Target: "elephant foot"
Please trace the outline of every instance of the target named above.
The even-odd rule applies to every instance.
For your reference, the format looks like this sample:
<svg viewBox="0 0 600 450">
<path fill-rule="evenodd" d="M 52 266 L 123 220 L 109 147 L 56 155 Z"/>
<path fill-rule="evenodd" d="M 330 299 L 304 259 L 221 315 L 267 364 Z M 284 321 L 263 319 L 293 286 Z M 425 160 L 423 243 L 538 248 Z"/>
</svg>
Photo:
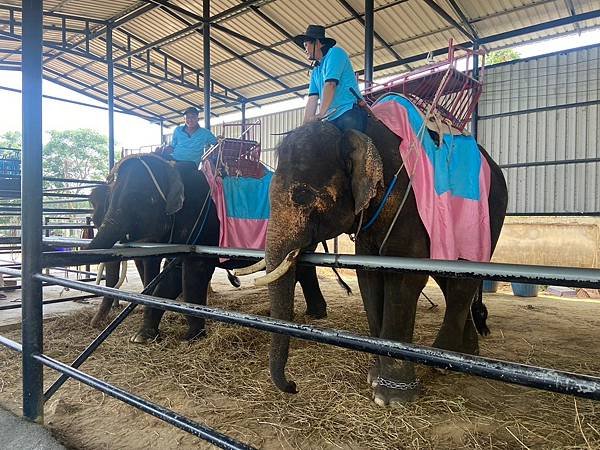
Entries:
<svg viewBox="0 0 600 450">
<path fill-rule="evenodd" d="M 376 404 L 380 406 L 392 406 L 396 404 L 403 404 L 414 401 L 418 398 L 420 391 L 420 385 L 418 380 L 407 383 L 377 377 L 374 381 L 375 385 L 373 391 L 373 399 Z"/>
<path fill-rule="evenodd" d="M 206 329 L 202 329 L 192 330 L 188 330 L 188 331 L 183 338 L 184 341 L 189 341 L 191 342 L 199 340 L 203 338 L 207 335 Z"/>
<path fill-rule="evenodd" d="M 130 338 L 130 342 L 138 344 L 148 344 L 153 342 L 159 339 L 160 335 L 159 330 L 152 330 L 142 329 L 135 334 L 135 335 Z"/>
<path fill-rule="evenodd" d="M 314 319 L 323 319 L 327 317 L 327 313 L 326 309 L 307 309 L 306 311 L 306 315 Z"/>
<path fill-rule="evenodd" d="M 101 314 L 97 313 L 92 319 L 90 322 L 90 325 L 95 328 L 99 329 L 103 328 L 107 321 L 107 315 L 105 314 Z"/>
<path fill-rule="evenodd" d="M 379 376 L 379 368 L 378 366 L 374 366 L 368 371 L 367 378 L 367 383 L 374 389 L 377 385 L 377 379 Z"/>
</svg>

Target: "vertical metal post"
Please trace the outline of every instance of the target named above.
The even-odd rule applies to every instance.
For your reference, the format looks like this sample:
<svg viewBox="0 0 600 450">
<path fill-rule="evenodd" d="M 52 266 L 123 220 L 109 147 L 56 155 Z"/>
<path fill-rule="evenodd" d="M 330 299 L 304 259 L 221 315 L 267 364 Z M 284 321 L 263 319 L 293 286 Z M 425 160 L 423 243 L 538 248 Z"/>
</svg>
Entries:
<svg viewBox="0 0 600 450">
<path fill-rule="evenodd" d="M 373 82 L 373 63 L 374 41 L 374 0 L 365 0 L 365 45 L 364 68 L 365 79 L 368 87 Z"/>
<path fill-rule="evenodd" d="M 211 95 L 210 56 L 210 0 L 203 0 L 203 17 L 204 21 L 203 28 L 203 47 L 204 69 L 204 112 L 205 128 L 210 130 L 210 123 L 211 109 L 210 105 Z"/>
<path fill-rule="evenodd" d="M 160 123 L 160 144 L 163 145 L 164 145 L 164 122 L 161 118 Z"/>
<path fill-rule="evenodd" d="M 244 101 L 241 106 L 241 112 L 242 116 L 241 121 L 242 134 L 244 139 L 249 139 L 249 136 L 246 136 L 245 131 L 246 133 L 246 102 Z"/>
<path fill-rule="evenodd" d="M 33 277 L 41 272 L 42 234 L 42 28 L 43 24 L 42 1 L 36 0 L 22 0 L 22 133 L 23 137 L 21 197 L 22 217 L 21 233 L 22 239 L 22 327 L 23 361 L 23 414 L 25 418 L 38 422 L 43 422 L 43 378 L 42 365 L 34 359 L 32 355 L 43 352 L 42 284 Z"/>
<path fill-rule="evenodd" d="M 114 141 L 114 65 L 112 53 L 113 48 L 112 41 L 112 27 L 108 26 L 106 33 L 106 43 L 107 75 L 107 83 L 108 87 L 107 91 L 108 109 L 108 135 L 109 168 L 111 171 L 115 164 Z"/>
<path fill-rule="evenodd" d="M 472 114 L 471 125 L 471 134 L 476 142 L 478 138 L 478 104 L 476 104 Z M 473 56 L 473 62 L 472 75 L 474 79 L 479 79 L 479 57 L 478 53 L 474 53 Z M 479 45 L 476 41 L 473 46 L 474 52 L 477 52 L 479 49 Z"/>
</svg>

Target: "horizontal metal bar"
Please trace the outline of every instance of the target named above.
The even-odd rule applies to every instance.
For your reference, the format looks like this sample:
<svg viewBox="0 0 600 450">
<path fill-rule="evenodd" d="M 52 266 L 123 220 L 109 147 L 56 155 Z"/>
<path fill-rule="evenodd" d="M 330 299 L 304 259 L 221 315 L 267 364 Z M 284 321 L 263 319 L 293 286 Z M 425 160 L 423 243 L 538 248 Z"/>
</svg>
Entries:
<svg viewBox="0 0 600 450">
<path fill-rule="evenodd" d="M 21 344 L 17 342 L 0 335 L 0 345 L 3 345 L 7 347 L 12 350 L 22 353 L 22 346 Z"/>
<path fill-rule="evenodd" d="M 579 159 L 571 159 L 551 161 L 527 162 L 507 164 L 502 165 L 498 166 L 502 169 L 520 168 L 529 167 L 549 166 L 564 165 L 578 164 L 589 163 L 596 163 L 600 162 L 600 158 L 581 158 Z"/>
<path fill-rule="evenodd" d="M 600 216 L 600 212 L 596 211 L 589 212 L 583 211 L 585 212 L 512 212 L 505 214 L 508 216 L 521 216 L 540 217 L 544 217 L 548 216 L 550 217 L 554 216 L 561 217 L 596 217 Z"/>
<path fill-rule="evenodd" d="M 94 211 L 91 209 L 77 209 L 55 208 L 44 208 L 43 213 L 54 213 L 77 214 L 90 214 Z M 20 207 L 16 207 L 0 206 L 0 212 L 9 212 L 20 213 Z"/>
<path fill-rule="evenodd" d="M 356 255 L 313 253 L 302 253 L 298 259 L 299 262 L 328 267 L 371 270 L 387 270 L 399 272 L 430 274 L 459 278 L 471 278 L 559 285 L 577 287 L 600 288 L 600 270 L 568 267 L 554 267 L 535 265 L 527 265 L 496 263 L 485 263 L 466 261 L 453 261 L 384 256 Z M 256 258 L 265 253 L 256 250 L 236 249 L 221 249 L 217 247 L 195 246 L 195 253 L 207 256 L 217 256 L 225 258 L 248 257 Z"/>
<path fill-rule="evenodd" d="M 174 244 L 170 245 L 154 244 L 150 245 L 146 244 L 142 247 L 114 247 L 110 249 L 96 250 L 83 250 L 75 252 L 44 252 L 42 256 L 42 267 L 71 266 L 89 264 L 95 264 L 101 262 L 120 261 L 118 260 L 159 256 L 166 257 L 172 257 L 183 254 L 190 254 L 193 250 L 193 246 Z"/>
<path fill-rule="evenodd" d="M 92 185 L 102 185 L 106 184 L 106 181 L 98 180 L 87 180 L 68 178 L 52 177 L 44 176 L 42 179 L 45 181 L 69 182 Z M 4 174 L 1 176 L 4 178 L 21 178 L 20 175 Z"/>
<path fill-rule="evenodd" d="M 54 225 L 46 225 L 42 226 L 42 230 L 57 230 L 66 229 L 64 230 L 73 229 L 77 229 L 94 228 L 94 226 L 92 225 L 80 224 L 82 225 L 76 224 L 56 224 Z M 21 230 L 21 225 L 0 225 L 0 230 Z"/>
<path fill-rule="evenodd" d="M 534 113 L 552 111 L 597 105 L 600 104 L 600 100 L 594 100 L 592 101 L 575 102 L 564 104 L 526 109 L 486 115 L 480 116 L 479 115 L 478 120 L 488 120 L 505 117 Z"/>
<path fill-rule="evenodd" d="M 18 285 L 0 287 L 0 292 L 13 291 L 22 289 L 22 285 L 16 284 Z M 87 283 L 96 281 L 96 278 L 83 278 L 78 280 L 78 281 Z M 55 286 L 55 284 L 51 284 L 43 282 L 41 286 L 46 287 Z"/>
<path fill-rule="evenodd" d="M 247 314 L 211 307 L 120 291 L 116 289 L 76 282 L 38 274 L 33 277 L 39 280 L 52 282 L 79 290 L 110 296 L 143 305 L 231 324 L 239 325 L 350 349 L 411 361 L 417 363 L 517 384 L 596 400 L 600 400 L 600 378 L 514 363 L 428 347 L 377 338 L 362 336 L 342 330 L 317 328 L 262 316 Z"/>
<path fill-rule="evenodd" d="M 94 298 L 97 298 L 97 295 L 92 294 L 88 295 L 85 295 L 55 299 L 48 300 L 42 301 L 42 305 L 47 305 L 72 301 L 76 301 Z M 22 307 L 22 303 L 13 303 L 15 304 L 4 305 L 0 306 L 0 311 L 14 309 L 18 309 Z"/>
<path fill-rule="evenodd" d="M 254 448 L 230 438 L 226 435 L 208 427 L 188 419 L 177 413 L 119 388 L 109 384 L 53 359 L 45 355 L 38 354 L 33 357 L 43 364 L 61 373 L 67 374 L 72 378 L 139 409 L 140 410 L 164 421 L 213 444 L 220 448 L 229 449 L 236 449 L 244 450 Z"/>
</svg>

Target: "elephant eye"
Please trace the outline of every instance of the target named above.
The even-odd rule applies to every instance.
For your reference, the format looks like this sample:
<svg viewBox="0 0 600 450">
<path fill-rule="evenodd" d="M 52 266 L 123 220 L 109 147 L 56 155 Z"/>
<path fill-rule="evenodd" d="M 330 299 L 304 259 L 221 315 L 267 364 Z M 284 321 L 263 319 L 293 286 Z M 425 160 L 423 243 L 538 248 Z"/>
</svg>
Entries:
<svg viewBox="0 0 600 450">
<path fill-rule="evenodd" d="M 291 197 L 293 202 L 299 205 L 308 205 L 314 200 L 315 196 L 313 189 L 308 186 L 304 185 L 300 185 L 295 187 L 292 192 L 292 196 Z"/>
</svg>

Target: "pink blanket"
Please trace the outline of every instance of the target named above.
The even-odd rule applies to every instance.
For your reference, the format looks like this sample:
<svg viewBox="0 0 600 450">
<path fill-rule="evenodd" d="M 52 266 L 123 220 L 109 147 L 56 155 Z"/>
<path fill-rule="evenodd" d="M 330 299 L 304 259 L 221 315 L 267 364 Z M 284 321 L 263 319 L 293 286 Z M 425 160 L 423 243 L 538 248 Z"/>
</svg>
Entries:
<svg viewBox="0 0 600 450">
<path fill-rule="evenodd" d="M 217 209 L 217 213 L 220 223 L 220 231 L 219 246 L 223 247 L 253 249 L 264 250 L 266 241 L 266 236 L 268 220 L 261 218 L 252 218 L 232 217 L 228 215 L 223 180 L 222 178 L 214 175 L 209 163 L 203 163 L 202 168 L 211 189 L 211 195 Z M 268 197 L 266 201 L 268 205 Z"/>
<path fill-rule="evenodd" d="M 490 169 L 486 160 L 482 155 L 479 173 L 479 199 L 471 199 L 453 195 L 449 190 L 438 196 L 435 182 L 434 166 L 412 126 L 407 109 L 393 100 L 374 105 L 373 110 L 377 117 L 391 130 L 402 139 L 400 152 L 411 179 L 420 217 L 429 235 L 430 241 L 430 255 L 432 259 L 454 260 L 461 259 L 486 262 L 491 259 L 491 244 L 488 200 L 490 187 Z M 440 170 L 439 165 L 435 165 L 435 169 Z"/>
</svg>

